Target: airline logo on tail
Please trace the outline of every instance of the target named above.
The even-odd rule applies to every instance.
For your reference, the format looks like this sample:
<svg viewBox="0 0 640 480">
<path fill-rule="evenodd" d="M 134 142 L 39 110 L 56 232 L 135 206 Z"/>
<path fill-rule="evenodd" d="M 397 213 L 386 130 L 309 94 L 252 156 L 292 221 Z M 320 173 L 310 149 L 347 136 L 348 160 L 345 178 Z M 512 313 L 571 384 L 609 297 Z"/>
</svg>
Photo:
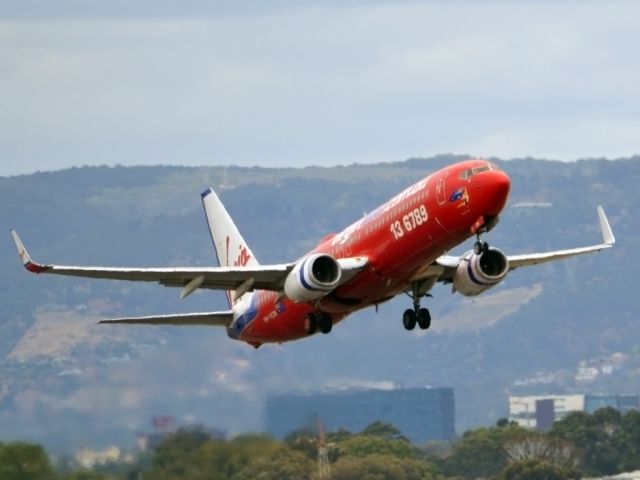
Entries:
<svg viewBox="0 0 640 480">
<path fill-rule="evenodd" d="M 233 266 L 238 267 L 238 266 L 243 267 L 247 265 L 252 257 L 251 256 L 246 246 L 240 245 L 238 247 L 238 255 L 236 259 L 233 264 Z M 226 254 L 227 252 L 226 264 L 230 266 L 229 259 L 230 241 L 230 237 L 226 235 Z"/>
</svg>

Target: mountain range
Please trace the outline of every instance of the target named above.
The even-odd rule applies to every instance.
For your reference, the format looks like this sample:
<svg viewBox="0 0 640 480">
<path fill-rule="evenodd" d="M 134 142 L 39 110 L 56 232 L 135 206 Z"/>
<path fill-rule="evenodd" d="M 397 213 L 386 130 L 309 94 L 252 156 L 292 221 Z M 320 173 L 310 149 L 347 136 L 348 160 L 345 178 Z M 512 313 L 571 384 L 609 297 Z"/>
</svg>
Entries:
<svg viewBox="0 0 640 480">
<path fill-rule="evenodd" d="M 613 160 L 595 159 L 567 163 L 532 159 L 494 160 L 512 177 L 511 197 L 498 225 L 485 239 L 510 254 L 586 245 L 601 242 L 595 206 L 604 206 L 618 241 L 615 247 L 605 252 L 512 272 L 501 285 L 474 299 L 451 294 L 450 286 L 437 286 L 425 303 L 431 310 L 434 324 L 428 332 L 403 330 L 401 316 L 410 299 L 400 297 L 379 308 L 361 311 L 336 327 L 330 335 L 320 335 L 298 342 L 254 348 L 227 338 L 223 328 L 133 327 L 95 325 L 97 320 L 107 317 L 226 309 L 223 293 L 203 291 L 179 301 L 179 290 L 156 285 L 30 275 L 24 271 L 7 230 L 16 228 L 35 260 L 61 264 L 131 266 L 216 265 L 198 194 L 210 185 L 215 188 L 261 263 L 289 262 L 312 248 L 326 233 L 338 231 L 423 176 L 464 156 L 443 155 L 370 165 L 271 169 L 233 167 L 86 167 L 0 178 L 0 221 L 7 233 L 0 241 L 0 438 L 37 440 L 56 452 L 84 445 L 132 444 L 137 433 L 149 430 L 152 415 L 172 415 L 180 424 L 201 423 L 233 433 L 263 429 L 264 398 L 272 393 L 360 387 L 447 386 L 455 388 L 457 432 L 506 417 L 508 394 L 583 392 L 640 393 L 640 297 L 636 281 L 640 246 L 640 157 Z M 461 253 L 472 246 L 471 240 L 453 253 Z"/>
</svg>

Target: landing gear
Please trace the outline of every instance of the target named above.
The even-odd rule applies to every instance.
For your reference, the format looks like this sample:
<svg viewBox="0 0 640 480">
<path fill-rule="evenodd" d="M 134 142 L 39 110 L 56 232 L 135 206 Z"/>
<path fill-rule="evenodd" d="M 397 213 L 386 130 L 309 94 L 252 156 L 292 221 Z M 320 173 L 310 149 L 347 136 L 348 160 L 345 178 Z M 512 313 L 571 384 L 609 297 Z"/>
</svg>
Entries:
<svg viewBox="0 0 640 480">
<path fill-rule="evenodd" d="M 425 330 L 429 328 L 431 324 L 431 316 L 429 310 L 425 308 L 420 308 L 417 313 L 417 322 L 420 328 L 421 329 Z"/>
<path fill-rule="evenodd" d="M 317 313 L 318 323 L 318 328 L 321 333 L 326 334 L 331 333 L 333 323 L 332 318 L 328 313 Z"/>
<path fill-rule="evenodd" d="M 478 238 L 474 245 L 474 254 L 479 255 L 488 251 L 489 247 L 488 243 L 482 241 Z"/>
<path fill-rule="evenodd" d="M 420 307 L 420 298 L 426 294 L 420 292 L 422 284 L 419 282 L 412 282 L 410 295 L 408 294 L 413 300 L 413 309 L 406 309 L 402 316 L 403 326 L 408 330 L 413 330 L 417 324 L 421 329 L 425 330 L 429 328 L 431 324 L 431 316 L 428 309 Z"/>
<path fill-rule="evenodd" d="M 404 313 L 402 319 L 404 327 L 408 330 L 412 330 L 415 328 L 417 321 L 417 316 L 416 312 L 412 309 L 407 309 Z"/>
<path fill-rule="evenodd" d="M 489 222 L 489 224 L 477 230 L 476 235 L 476 240 L 473 250 L 476 255 L 480 255 L 487 252 L 489 250 L 489 246 L 487 242 L 482 240 L 482 234 L 487 232 L 497 224 L 497 217 Z"/>
<path fill-rule="evenodd" d="M 305 332 L 310 335 L 314 333 L 318 330 L 323 334 L 327 334 L 331 332 L 333 324 L 333 320 L 330 314 L 322 312 L 313 312 L 306 315 L 304 324 Z"/>
</svg>

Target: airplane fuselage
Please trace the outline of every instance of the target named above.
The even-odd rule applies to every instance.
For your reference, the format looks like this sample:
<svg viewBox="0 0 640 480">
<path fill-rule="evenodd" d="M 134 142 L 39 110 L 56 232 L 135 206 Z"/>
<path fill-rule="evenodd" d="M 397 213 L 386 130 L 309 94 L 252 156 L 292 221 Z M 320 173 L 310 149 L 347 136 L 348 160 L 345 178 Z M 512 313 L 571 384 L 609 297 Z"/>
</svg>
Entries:
<svg viewBox="0 0 640 480">
<path fill-rule="evenodd" d="M 490 228 L 504 207 L 509 193 L 510 183 L 508 176 L 496 166 L 483 160 L 469 160 L 444 168 L 418 181 L 373 211 L 335 235 L 327 235 L 311 253 L 326 253 L 337 259 L 361 257 L 368 258 L 368 265 L 354 279 L 341 285 L 328 295 L 315 302 L 294 302 L 271 291 L 257 290 L 240 298 L 234 307 L 236 319 L 227 330 L 230 337 L 258 346 L 266 342 L 282 342 L 309 336 L 304 320 L 312 311 L 330 313 L 333 325 L 355 311 L 381 303 L 404 291 L 413 278 L 442 255 L 474 235 L 480 230 Z"/>
</svg>

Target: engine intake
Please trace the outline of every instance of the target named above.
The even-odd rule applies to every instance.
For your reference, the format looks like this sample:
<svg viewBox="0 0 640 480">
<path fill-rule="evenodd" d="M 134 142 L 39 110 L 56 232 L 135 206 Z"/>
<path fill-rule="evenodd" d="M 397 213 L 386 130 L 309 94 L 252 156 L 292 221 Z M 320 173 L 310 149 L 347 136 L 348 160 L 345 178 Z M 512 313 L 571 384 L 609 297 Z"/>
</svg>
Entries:
<svg viewBox="0 0 640 480">
<path fill-rule="evenodd" d="M 475 296 L 498 284 L 505 278 L 509 268 L 509 263 L 507 258 L 503 252 L 496 248 L 490 247 L 485 251 L 478 255 L 471 251 L 464 255 L 454 274 L 453 283 L 455 290 L 466 296 Z"/>
<path fill-rule="evenodd" d="M 301 302 L 315 300 L 323 297 L 336 287 L 339 283 L 342 273 L 341 269 L 337 261 L 331 255 L 325 254 L 313 254 L 299 261 L 288 275 L 285 281 L 284 288 L 285 295 L 290 299 L 296 302 Z"/>
</svg>

